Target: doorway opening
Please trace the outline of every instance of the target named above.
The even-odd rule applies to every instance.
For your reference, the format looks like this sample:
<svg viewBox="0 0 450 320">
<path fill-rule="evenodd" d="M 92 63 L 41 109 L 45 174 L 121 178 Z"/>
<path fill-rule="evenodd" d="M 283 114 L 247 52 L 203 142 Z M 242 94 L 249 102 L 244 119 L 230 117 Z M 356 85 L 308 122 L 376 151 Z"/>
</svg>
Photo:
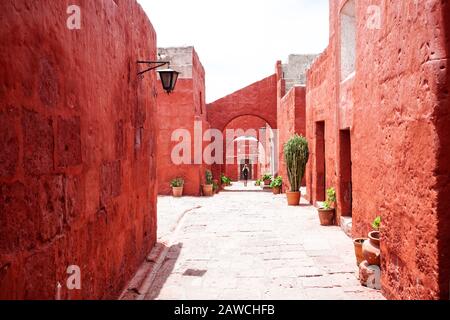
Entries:
<svg viewBox="0 0 450 320">
<path fill-rule="evenodd" d="M 247 165 L 249 170 L 248 175 L 248 180 L 253 180 L 253 174 L 252 176 L 253 169 L 253 165 L 250 161 L 250 159 L 243 159 L 245 160 L 241 160 L 240 167 L 240 180 L 244 180 L 243 170 L 245 165 Z"/>
<path fill-rule="evenodd" d="M 315 158 L 316 174 L 315 197 L 315 201 L 325 201 L 326 181 L 326 174 L 325 151 L 325 121 L 316 122 L 315 129 Z"/>
<path fill-rule="evenodd" d="M 340 189 L 338 202 L 341 208 L 341 216 L 352 216 L 352 171 L 351 148 L 351 142 L 350 129 L 340 130 L 339 139 L 340 149 L 339 154 L 340 162 Z"/>
</svg>

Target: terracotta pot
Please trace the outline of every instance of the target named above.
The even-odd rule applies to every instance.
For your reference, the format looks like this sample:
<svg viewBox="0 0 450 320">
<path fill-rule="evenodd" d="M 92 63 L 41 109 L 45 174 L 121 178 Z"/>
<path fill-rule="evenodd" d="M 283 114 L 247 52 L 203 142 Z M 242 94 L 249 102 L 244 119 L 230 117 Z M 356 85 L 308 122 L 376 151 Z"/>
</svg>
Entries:
<svg viewBox="0 0 450 320">
<path fill-rule="evenodd" d="M 362 247 L 365 240 L 366 242 L 367 238 L 357 238 L 353 240 L 354 246 L 355 255 L 356 259 L 357 262 L 356 263 L 358 267 L 364 259 L 364 257 Z"/>
<path fill-rule="evenodd" d="M 321 226 L 327 226 L 334 225 L 335 208 L 328 209 L 324 209 L 320 208 L 319 207 L 318 212 Z"/>
<path fill-rule="evenodd" d="M 202 185 L 203 196 L 212 196 L 213 194 L 213 186 L 212 184 L 210 185 Z"/>
<path fill-rule="evenodd" d="M 277 194 L 276 195 L 281 193 L 281 191 L 280 187 L 273 187 L 272 190 L 273 194 Z"/>
<path fill-rule="evenodd" d="M 298 190 L 297 192 L 286 192 L 287 199 L 288 205 L 293 206 L 298 206 L 300 203 L 301 194 Z"/>
<path fill-rule="evenodd" d="M 380 266 L 380 232 L 378 231 L 373 231 L 368 234 L 369 239 L 365 241 L 364 242 L 362 246 L 363 253 L 364 259 L 368 261 L 369 265 L 375 265 Z"/>
<path fill-rule="evenodd" d="M 270 186 L 271 182 L 271 181 L 269 178 L 268 180 L 264 180 L 264 185 L 266 186 Z"/>
<path fill-rule="evenodd" d="M 173 196 L 176 197 L 181 197 L 183 193 L 183 186 L 179 187 L 172 187 Z"/>
</svg>

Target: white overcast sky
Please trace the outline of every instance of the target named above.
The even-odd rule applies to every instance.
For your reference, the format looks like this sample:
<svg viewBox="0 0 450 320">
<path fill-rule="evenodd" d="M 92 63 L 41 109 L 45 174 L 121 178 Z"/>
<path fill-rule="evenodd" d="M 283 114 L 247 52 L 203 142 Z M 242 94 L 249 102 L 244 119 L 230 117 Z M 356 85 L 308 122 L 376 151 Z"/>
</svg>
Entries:
<svg viewBox="0 0 450 320">
<path fill-rule="evenodd" d="M 328 0 L 161 0 L 138 0 L 148 15 L 157 33 L 158 47 L 181 46 L 194 45 L 206 72 L 206 102 L 211 102 L 274 73 L 276 60 L 286 61 L 289 54 L 294 53 L 303 54 L 320 53 L 327 47 L 329 30 L 328 13 Z"/>
</svg>

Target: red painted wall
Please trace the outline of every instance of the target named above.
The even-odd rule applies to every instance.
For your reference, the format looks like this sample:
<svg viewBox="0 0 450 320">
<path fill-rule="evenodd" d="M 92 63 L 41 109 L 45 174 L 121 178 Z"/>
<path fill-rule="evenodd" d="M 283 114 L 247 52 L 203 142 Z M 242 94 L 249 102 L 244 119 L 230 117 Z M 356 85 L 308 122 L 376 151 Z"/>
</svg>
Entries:
<svg viewBox="0 0 450 320">
<path fill-rule="evenodd" d="M 3 70 L 0 80 L 0 236 L 0 299 L 55 299 L 57 282 L 62 284 L 61 299 L 92 298 L 116 298 L 155 243 L 156 231 L 155 152 L 155 118 L 156 102 L 153 96 L 156 82 L 153 73 L 147 74 L 143 80 L 138 80 L 136 63 L 138 59 L 156 59 L 156 34 L 144 12 L 135 1 L 120 1 L 120 6 L 111 1 L 79 1 L 82 15 L 81 30 L 68 30 L 66 26 L 67 3 L 59 1 L 33 2 L 4 0 L 0 5 L 0 35 L 1 39 L 0 60 Z M 81 290 L 68 291 L 65 285 L 67 277 L 66 270 L 69 265 L 78 265 L 81 270 Z"/>
<path fill-rule="evenodd" d="M 268 124 L 273 128 L 276 128 L 277 122 L 277 76 L 275 74 L 252 84 L 225 97 L 207 105 L 207 118 L 212 128 L 215 128 L 222 131 L 234 120 L 240 121 L 246 116 L 258 117 Z M 225 165 L 220 165 L 214 164 L 212 167 L 213 174 L 217 176 L 224 172 L 233 172 L 237 169 L 231 165 L 228 169 Z M 255 169 L 260 172 L 263 170 L 259 167 Z"/>
<path fill-rule="evenodd" d="M 250 115 L 257 116 L 265 120 L 272 128 L 276 128 L 277 118 L 276 112 L 277 102 L 277 78 L 275 74 L 252 84 L 225 97 L 207 105 L 208 115 L 208 120 L 212 127 L 222 130 L 234 119 L 243 116 Z"/>
<path fill-rule="evenodd" d="M 445 34 L 436 30 L 445 30 L 444 13 L 448 11 L 448 3 L 433 0 L 420 2 L 393 1 L 385 4 L 381 1 L 356 1 L 357 32 L 356 75 L 346 83 L 340 83 L 340 52 L 339 45 L 340 33 L 339 12 L 345 1 L 330 1 L 330 45 L 308 73 L 307 103 L 307 135 L 313 151 L 308 168 L 307 182 L 309 191 L 309 199 L 314 202 L 317 177 L 317 155 L 314 151 L 318 142 L 315 138 L 315 121 L 325 121 L 326 167 L 326 186 L 336 186 L 339 199 L 343 199 L 339 178 L 342 172 L 339 156 L 342 152 L 339 137 L 339 130 L 350 128 L 352 165 L 353 203 L 353 236 L 365 236 L 370 229 L 370 222 L 378 215 L 382 215 L 382 292 L 389 298 L 413 299 L 448 298 L 448 267 L 448 250 L 448 236 L 442 233 L 443 218 L 448 218 L 448 200 L 442 201 L 448 179 L 448 165 L 442 165 L 448 158 L 448 133 L 442 131 L 442 122 L 436 116 L 448 117 L 448 112 L 441 111 L 448 106 L 448 52 L 445 47 Z M 380 5 L 382 10 L 381 30 L 366 28 L 368 5 Z M 338 202 L 338 215 L 342 207 Z"/>
<path fill-rule="evenodd" d="M 278 156 L 278 174 L 283 177 L 283 189 L 289 191 L 290 187 L 284 156 L 283 149 L 284 144 L 296 133 L 305 136 L 306 134 L 306 120 L 305 116 L 306 110 L 306 87 L 296 86 L 291 89 L 280 101 L 278 111 L 278 137 L 279 141 Z"/>
<path fill-rule="evenodd" d="M 440 298 L 445 299 L 450 295 L 448 283 L 450 287 L 450 258 L 450 233 L 448 221 L 450 221 L 450 186 L 450 136 L 448 128 L 448 124 L 450 121 L 450 98 L 449 94 L 450 88 L 450 68 L 448 62 L 450 55 L 450 4 L 448 1 L 443 3 L 443 7 L 441 11 L 444 25 L 443 30 L 445 38 L 445 56 L 448 60 L 444 70 L 446 70 L 446 77 L 439 84 L 438 89 L 440 93 L 440 103 L 435 111 L 435 115 L 434 119 L 439 139 L 439 145 L 437 155 L 437 159 L 438 163 L 436 172 L 438 172 L 436 189 L 438 190 L 438 203 L 437 207 L 438 217 L 438 248 L 439 256 L 438 260 L 440 272 L 439 277 L 439 285 L 441 289 Z"/>
<path fill-rule="evenodd" d="M 200 121 L 201 132 L 205 132 L 209 127 L 206 118 L 205 91 L 205 72 L 193 47 L 191 47 L 192 53 L 192 75 L 188 78 L 184 78 L 182 73 L 174 91 L 169 95 L 164 92 L 161 86 L 158 86 L 158 154 L 157 158 L 158 194 L 164 195 L 168 195 L 172 193 L 170 185 L 170 181 L 177 177 L 182 177 L 185 181 L 184 189 L 183 193 L 186 195 L 197 196 L 201 194 L 201 184 L 204 182 L 205 170 L 209 168 L 202 160 L 202 164 L 194 164 L 194 133 L 195 121 Z M 191 164 L 187 164 L 175 165 L 171 158 L 172 150 L 180 141 L 171 141 L 173 131 L 178 129 L 185 129 L 189 131 L 191 138 Z M 208 142 L 203 142 L 199 149 L 202 153 Z"/>
</svg>

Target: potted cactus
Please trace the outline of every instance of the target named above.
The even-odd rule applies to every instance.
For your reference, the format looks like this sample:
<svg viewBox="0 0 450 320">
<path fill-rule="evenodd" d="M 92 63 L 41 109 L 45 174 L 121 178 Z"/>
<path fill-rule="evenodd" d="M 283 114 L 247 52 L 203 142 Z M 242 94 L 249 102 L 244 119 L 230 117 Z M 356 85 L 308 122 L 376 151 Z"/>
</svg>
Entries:
<svg viewBox="0 0 450 320">
<path fill-rule="evenodd" d="M 317 209 L 319 214 L 320 224 L 323 226 L 327 226 L 332 225 L 334 224 L 335 212 L 335 205 L 334 205 L 336 201 L 336 193 L 334 188 L 330 188 L 326 190 L 327 195 L 326 200 L 322 205 L 322 206 Z"/>
<path fill-rule="evenodd" d="M 265 173 L 262 177 L 262 181 L 264 181 L 264 185 L 266 186 L 270 186 L 273 177 L 272 174 L 268 173 Z"/>
<path fill-rule="evenodd" d="M 205 173 L 205 184 L 202 185 L 202 189 L 204 197 L 205 196 L 212 196 L 213 194 L 213 178 L 212 173 L 210 170 L 206 170 Z"/>
<path fill-rule="evenodd" d="M 308 142 L 303 136 L 295 134 L 294 136 L 290 138 L 284 146 L 283 150 L 287 169 L 287 173 L 290 184 L 290 191 L 286 192 L 287 196 L 287 200 L 289 205 L 299 205 L 301 196 L 300 192 L 301 182 L 304 176 L 307 162 L 308 162 L 309 156 Z"/>
<path fill-rule="evenodd" d="M 183 178 L 182 178 L 179 177 L 172 180 L 171 179 L 170 185 L 172 188 L 172 192 L 174 197 L 181 197 L 183 193 L 184 182 Z"/>
<path fill-rule="evenodd" d="M 272 189 L 273 194 L 280 194 L 281 192 L 282 182 L 282 178 L 283 177 L 279 176 L 272 180 L 270 186 Z"/>
</svg>

